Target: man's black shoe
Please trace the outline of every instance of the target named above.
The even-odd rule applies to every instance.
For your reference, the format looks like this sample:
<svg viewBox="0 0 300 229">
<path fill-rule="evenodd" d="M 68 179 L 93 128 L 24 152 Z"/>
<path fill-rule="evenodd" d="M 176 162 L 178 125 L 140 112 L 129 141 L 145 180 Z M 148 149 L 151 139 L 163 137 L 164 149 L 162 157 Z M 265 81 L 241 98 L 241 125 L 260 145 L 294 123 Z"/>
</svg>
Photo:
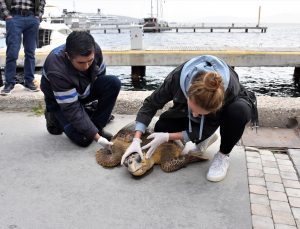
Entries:
<svg viewBox="0 0 300 229">
<path fill-rule="evenodd" d="M 113 136 L 112 134 L 108 132 L 103 129 L 100 131 L 99 130 L 99 135 L 105 138 L 109 141 L 111 141 L 111 140 Z"/>
<path fill-rule="evenodd" d="M 5 84 L 4 88 L 1 90 L 1 95 L 7 95 L 11 94 L 11 93 L 14 88 L 14 84 Z"/>
<path fill-rule="evenodd" d="M 24 86 L 26 90 L 33 92 L 38 92 L 39 90 L 37 86 L 33 84 L 35 83 L 32 82 L 30 83 L 25 83 Z"/>
<path fill-rule="evenodd" d="M 53 135 L 59 135 L 63 133 L 63 129 L 60 125 L 54 114 L 55 113 L 49 112 L 45 110 L 45 112 L 46 126 L 49 133 Z"/>
</svg>

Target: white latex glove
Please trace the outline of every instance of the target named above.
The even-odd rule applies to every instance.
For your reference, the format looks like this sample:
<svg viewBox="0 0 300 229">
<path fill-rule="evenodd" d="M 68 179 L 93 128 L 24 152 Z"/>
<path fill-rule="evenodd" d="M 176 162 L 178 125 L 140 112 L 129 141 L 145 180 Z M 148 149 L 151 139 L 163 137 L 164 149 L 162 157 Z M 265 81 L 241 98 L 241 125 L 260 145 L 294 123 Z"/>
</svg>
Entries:
<svg viewBox="0 0 300 229">
<path fill-rule="evenodd" d="M 199 151 L 199 150 L 196 146 L 196 144 L 190 141 L 186 143 L 183 150 L 182 149 L 181 155 L 185 155 L 191 152 Z"/>
<path fill-rule="evenodd" d="M 141 148 L 143 149 L 141 150 L 148 149 L 147 153 L 146 154 L 146 158 L 149 159 L 157 148 L 158 147 L 163 143 L 168 142 L 169 140 L 169 133 L 165 133 L 159 132 L 157 133 L 153 133 L 146 138 L 149 139 L 154 139 L 151 142 Z"/>
<path fill-rule="evenodd" d="M 97 143 L 98 143 L 105 148 L 109 148 L 112 144 L 113 146 L 113 142 L 108 141 L 107 139 L 101 136 L 100 137 L 97 141 Z"/>
<path fill-rule="evenodd" d="M 123 165 L 124 162 L 127 157 L 131 154 L 136 152 L 140 155 L 141 159 L 143 159 L 143 155 L 141 147 L 141 144 L 142 140 L 138 138 L 133 138 L 133 140 L 129 147 L 126 150 L 122 157 L 121 161 L 121 165 Z"/>
</svg>

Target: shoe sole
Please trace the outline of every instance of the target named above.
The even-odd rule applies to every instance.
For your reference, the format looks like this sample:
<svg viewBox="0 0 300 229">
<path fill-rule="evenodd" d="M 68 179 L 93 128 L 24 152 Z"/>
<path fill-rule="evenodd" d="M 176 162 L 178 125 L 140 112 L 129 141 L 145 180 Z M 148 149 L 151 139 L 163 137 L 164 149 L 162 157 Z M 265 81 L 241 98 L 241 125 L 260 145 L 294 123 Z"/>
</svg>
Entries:
<svg viewBox="0 0 300 229">
<path fill-rule="evenodd" d="M 7 93 L 0 93 L 0 95 L 5 96 L 7 96 L 11 94 L 11 92 Z"/>
<path fill-rule="evenodd" d="M 0 93 L 0 95 L 5 96 L 10 95 L 14 90 L 13 88 L 11 91 L 7 93 L 3 92 Z"/>
<path fill-rule="evenodd" d="M 226 177 L 227 173 L 227 172 L 229 168 L 228 168 L 225 174 L 224 175 L 224 176 L 216 178 L 214 177 L 215 178 L 212 177 L 208 177 L 207 175 L 206 179 L 209 181 L 213 182 L 217 182 L 221 181 Z"/>
<path fill-rule="evenodd" d="M 25 87 L 25 90 L 31 92 L 36 92 L 41 91 L 39 89 L 33 90 L 30 89 Z"/>
</svg>

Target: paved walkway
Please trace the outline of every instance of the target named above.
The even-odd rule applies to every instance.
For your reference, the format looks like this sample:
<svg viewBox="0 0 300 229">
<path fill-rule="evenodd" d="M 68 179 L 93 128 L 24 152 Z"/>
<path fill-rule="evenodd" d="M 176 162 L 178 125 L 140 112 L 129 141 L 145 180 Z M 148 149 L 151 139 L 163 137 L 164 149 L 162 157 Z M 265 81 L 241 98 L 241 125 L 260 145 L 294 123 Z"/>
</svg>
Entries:
<svg viewBox="0 0 300 229">
<path fill-rule="evenodd" d="M 297 171 L 300 167 L 300 151 L 296 149 L 290 149 L 286 152 L 274 152 L 241 146 L 236 146 L 231 154 L 231 163 L 227 178 L 221 182 L 215 183 L 207 181 L 205 177 L 210 161 L 189 165 L 185 168 L 174 173 L 164 173 L 157 167 L 148 175 L 140 179 L 133 179 L 124 167 L 118 167 L 114 169 L 104 169 L 95 163 L 95 151 L 100 147 L 95 143 L 87 148 L 80 148 L 70 143 L 65 136 L 53 136 L 48 134 L 45 129 L 45 121 L 43 117 L 38 117 L 28 113 L 16 113 L 0 112 L 0 228 L 44 228 L 155 228 L 253 228 L 257 229 L 270 228 L 300 228 L 300 185 Z M 134 115 L 117 115 L 115 120 L 106 128 L 114 133 L 123 126 L 134 119 Z M 207 154 L 210 158 L 217 151 L 219 142 L 208 148 Z"/>
<path fill-rule="evenodd" d="M 299 164 L 299 160 L 300 150 L 288 150 L 288 154 L 279 152 L 275 153 L 268 150 L 260 150 L 250 147 L 246 147 L 247 164 L 251 207 L 253 228 L 257 228 L 276 229 L 300 228 L 300 184 L 297 170 L 295 170 L 295 166 Z"/>
</svg>

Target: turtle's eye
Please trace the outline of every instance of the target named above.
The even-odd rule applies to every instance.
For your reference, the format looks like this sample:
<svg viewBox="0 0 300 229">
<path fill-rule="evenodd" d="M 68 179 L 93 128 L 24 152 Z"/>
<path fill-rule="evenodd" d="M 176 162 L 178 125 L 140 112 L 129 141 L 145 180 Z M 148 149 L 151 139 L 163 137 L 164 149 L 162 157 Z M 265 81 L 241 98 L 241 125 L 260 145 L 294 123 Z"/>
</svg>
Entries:
<svg viewBox="0 0 300 229">
<path fill-rule="evenodd" d="M 139 164 L 141 162 L 141 158 L 140 155 L 138 155 L 136 156 L 136 160 Z"/>
<path fill-rule="evenodd" d="M 126 167 L 128 167 L 128 159 L 127 157 L 124 161 L 123 165 Z"/>
</svg>

